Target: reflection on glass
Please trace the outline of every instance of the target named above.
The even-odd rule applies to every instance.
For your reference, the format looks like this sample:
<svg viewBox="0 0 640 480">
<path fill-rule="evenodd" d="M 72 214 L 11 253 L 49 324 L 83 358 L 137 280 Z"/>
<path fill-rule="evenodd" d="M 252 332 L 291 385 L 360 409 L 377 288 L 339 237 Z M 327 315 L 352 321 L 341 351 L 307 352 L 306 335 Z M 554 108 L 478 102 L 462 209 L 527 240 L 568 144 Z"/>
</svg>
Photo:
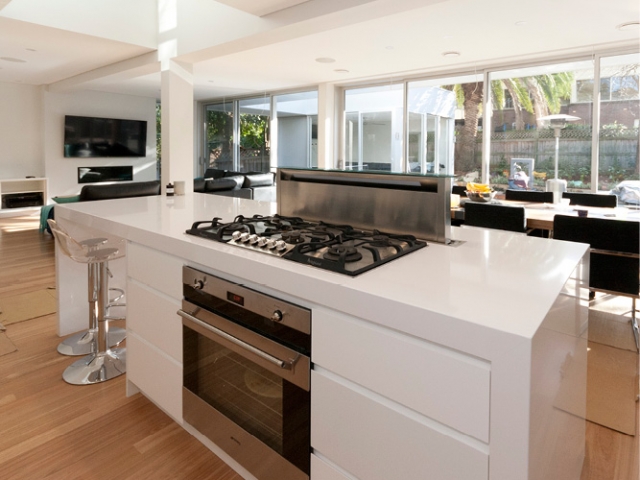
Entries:
<svg viewBox="0 0 640 480">
<path fill-rule="evenodd" d="M 397 172 L 403 172 L 402 158 L 403 112 L 403 86 L 399 84 L 345 90 L 345 153 L 344 168 L 355 170 L 367 170 Z"/>
<path fill-rule="evenodd" d="M 317 130 L 318 96 L 316 91 L 274 96 L 275 102 L 278 134 L 277 159 L 278 167 L 307 168 L 317 167 Z"/>
<path fill-rule="evenodd" d="M 233 102 L 211 105 L 207 105 L 205 112 L 206 134 L 206 145 L 205 150 L 207 158 L 205 160 L 205 168 L 209 167 L 226 170 L 233 170 Z"/>
<path fill-rule="evenodd" d="M 497 191 L 517 186 L 511 166 L 512 160 L 530 161 L 534 165 L 533 182 L 529 182 L 525 188 L 545 191 L 545 180 L 554 178 L 556 150 L 554 131 L 543 118 L 552 115 L 562 114 L 580 118 L 567 124 L 562 130 L 558 145 L 558 178 L 567 181 L 567 189 L 571 191 L 589 190 L 591 185 L 592 105 L 594 74 L 594 67 L 591 61 L 547 65 L 494 72 L 489 75 L 492 107 L 489 169 L 490 183 Z"/>
<path fill-rule="evenodd" d="M 638 138 L 640 111 L 639 79 L 640 71 L 640 53 L 620 56 L 602 58 L 601 63 L 599 159 L 598 178 L 598 190 L 611 191 L 618 194 L 619 203 L 625 203 L 633 199 L 627 190 L 634 185 L 628 182 L 640 180 L 638 162 Z"/>
</svg>

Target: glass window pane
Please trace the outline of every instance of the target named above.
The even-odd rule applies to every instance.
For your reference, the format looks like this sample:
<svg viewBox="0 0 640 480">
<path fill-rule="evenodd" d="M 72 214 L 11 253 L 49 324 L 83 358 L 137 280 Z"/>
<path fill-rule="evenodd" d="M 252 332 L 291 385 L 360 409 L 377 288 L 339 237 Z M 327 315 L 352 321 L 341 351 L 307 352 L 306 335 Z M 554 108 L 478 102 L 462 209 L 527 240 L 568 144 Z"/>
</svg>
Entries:
<svg viewBox="0 0 640 480">
<path fill-rule="evenodd" d="M 582 191 L 591 189 L 592 106 L 594 69 L 591 61 L 546 65 L 494 72 L 490 74 L 492 102 L 490 159 L 489 164 L 490 182 L 497 191 L 509 188 L 546 190 L 546 179 L 554 179 L 556 172 L 556 159 L 558 163 L 558 178 L 567 181 L 567 190 L 572 191 Z M 559 114 L 575 117 L 579 120 L 564 122 L 563 127 L 555 129 L 545 117 Z M 522 181 L 514 175 L 533 165 L 533 172 L 525 172 L 532 180 Z M 505 109 L 504 97 L 508 93 L 512 101 L 513 109 Z"/>
<path fill-rule="evenodd" d="M 210 167 L 220 169 L 229 170 L 233 170 L 233 102 L 225 103 L 206 106 L 205 114 L 206 130 L 206 162 L 205 169 Z"/>
<path fill-rule="evenodd" d="M 628 182 L 640 180 L 638 161 L 638 147 L 639 143 L 638 132 L 640 109 L 638 82 L 640 71 L 640 54 L 627 55 L 602 58 L 601 63 L 601 77 L 607 80 L 605 89 L 601 89 L 599 155 L 599 181 L 598 190 L 611 191 L 618 194 L 620 203 L 630 200 L 629 195 L 625 195 L 625 189 L 633 185 Z"/>
<path fill-rule="evenodd" d="M 261 97 L 259 98 L 240 100 L 239 105 L 240 127 L 240 144 L 239 171 L 244 172 L 270 172 L 270 134 L 269 130 L 270 122 L 270 97 Z"/>
<path fill-rule="evenodd" d="M 357 170 L 375 170 L 380 171 L 403 172 L 402 158 L 403 114 L 403 84 L 398 84 L 345 90 L 345 158 L 342 168 Z"/>
<path fill-rule="evenodd" d="M 442 88 L 430 81 L 408 82 L 407 104 L 408 112 L 407 144 L 408 148 L 407 156 L 410 171 L 424 173 L 453 174 L 453 130 L 457 104 L 455 91 L 452 87 Z"/>
<path fill-rule="evenodd" d="M 280 95 L 275 97 L 278 126 L 278 142 L 277 161 L 278 167 L 289 167 L 304 168 L 317 167 L 317 130 L 318 96 L 316 91 Z"/>
</svg>

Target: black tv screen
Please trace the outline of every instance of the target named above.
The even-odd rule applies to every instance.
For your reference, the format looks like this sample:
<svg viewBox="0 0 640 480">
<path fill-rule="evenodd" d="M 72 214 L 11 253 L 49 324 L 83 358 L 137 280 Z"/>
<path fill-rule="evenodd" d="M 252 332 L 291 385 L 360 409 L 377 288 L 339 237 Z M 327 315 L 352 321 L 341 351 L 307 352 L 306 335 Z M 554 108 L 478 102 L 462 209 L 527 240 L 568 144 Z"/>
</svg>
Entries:
<svg viewBox="0 0 640 480">
<path fill-rule="evenodd" d="M 146 157 L 147 121 L 75 116 L 65 115 L 64 144 L 64 157 Z"/>
</svg>

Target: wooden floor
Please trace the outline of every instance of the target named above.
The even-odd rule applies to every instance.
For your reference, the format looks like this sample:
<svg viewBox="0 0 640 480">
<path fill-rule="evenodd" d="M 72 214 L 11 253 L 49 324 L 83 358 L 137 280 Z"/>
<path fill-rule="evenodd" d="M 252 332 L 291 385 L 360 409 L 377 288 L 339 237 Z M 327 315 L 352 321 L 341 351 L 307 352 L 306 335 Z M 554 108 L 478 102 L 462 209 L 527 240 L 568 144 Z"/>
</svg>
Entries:
<svg viewBox="0 0 640 480">
<path fill-rule="evenodd" d="M 61 371 L 74 360 L 57 354 L 56 315 L 48 316 L 7 326 L 7 334 L 17 347 L 17 351 L 0 357 L 0 478 L 21 480 L 44 479 L 141 479 L 237 480 L 241 478 L 141 394 L 125 398 L 125 379 L 121 377 L 102 384 L 89 386 L 71 386 L 61 380 Z M 53 241 L 50 235 L 37 232 L 38 218 L 0 218 L 0 298 L 42 289 L 55 285 Z M 587 421 L 586 459 L 581 480 L 638 480 L 638 436 L 628 436 Z"/>
<path fill-rule="evenodd" d="M 60 340 L 56 334 L 56 314 L 6 326 L 7 334 L 19 350 L 0 357 L 0 479 L 33 480 L 39 479 L 72 480 L 142 479 L 237 480 L 242 478 L 142 395 L 125 397 L 125 376 L 101 384 L 86 386 L 67 385 L 60 376 L 64 368 L 76 359 L 57 354 L 56 347 Z M 38 233 L 38 218 L 0 218 L 0 298 L 42 289 L 55 285 L 53 242 L 51 235 Z"/>
</svg>

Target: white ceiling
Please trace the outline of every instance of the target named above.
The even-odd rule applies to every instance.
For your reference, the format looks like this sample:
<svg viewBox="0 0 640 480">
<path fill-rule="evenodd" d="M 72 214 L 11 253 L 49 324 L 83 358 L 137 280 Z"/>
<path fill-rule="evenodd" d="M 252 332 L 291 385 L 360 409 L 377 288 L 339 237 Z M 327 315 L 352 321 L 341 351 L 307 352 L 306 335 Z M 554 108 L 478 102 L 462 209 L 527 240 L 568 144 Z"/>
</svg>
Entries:
<svg viewBox="0 0 640 480">
<path fill-rule="evenodd" d="M 352 3 L 359 6 L 323 17 L 323 23 L 305 23 L 273 30 L 267 35 L 241 38 L 206 51 L 207 57 L 185 55 L 185 59 L 199 58 L 193 66 L 195 98 L 202 99 L 304 87 L 326 82 L 347 82 L 375 78 L 390 81 L 405 76 L 442 72 L 472 72 L 486 65 L 517 62 L 524 63 L 559 55 L 585 54 L 611 47 L 639 47 L 640 30 L 621 31 L 616 26 L 640 19 L 640 4 L 633 0 L 541 0 L 523 2 L 508 0 L 447 0 L 436 3 L 432 0 L 395 0 L 396 9 L 389 13 L 390 0 L 360 1 Z M 4 17 L 0 9 L 0 56 L 27 60 L 20 63 L 0 59 L 0 82 L 17 82 L 46 86 L 153 50 L 149 47 L 45 26 Z M 90 76 L 73 87 L 129 94 L 159 97 L 160 82 L 159 67 L 121 75 Z M 266 19 L 274 23 L 278 18 L 268 15 L 270 8 L 277 10 L 300 1 L 291 0 L 218 0 L 229 5 L 234 3 L 255 15 L 266 15 Z M 286 13 L 322 1 L 328 3 L 332 0 L 315 0 L 279 13 Z M 446 57 L 441 54 L 448 51 L 460 51 L 460 57 Z M 318 63 L 316 58 L 333 58 L 334 63 Z M 6 0 L 0 0 L 1 10 Z M 22 2 L 37 0 L 12 0 Z"/>
</svg>

